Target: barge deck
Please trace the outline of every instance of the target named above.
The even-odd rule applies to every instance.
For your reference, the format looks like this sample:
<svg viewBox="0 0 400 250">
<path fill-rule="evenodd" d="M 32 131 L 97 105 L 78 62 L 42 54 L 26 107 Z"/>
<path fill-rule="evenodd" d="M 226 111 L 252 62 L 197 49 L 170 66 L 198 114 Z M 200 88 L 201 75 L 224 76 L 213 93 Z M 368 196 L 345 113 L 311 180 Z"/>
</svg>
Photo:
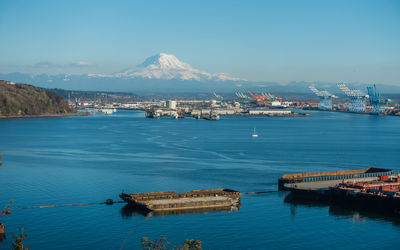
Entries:
<svg viewBox="0 0 400 250">
<path fill-rule="evenodd" d="M 181 210 L 205 208 L 214 208 L 225 207 L 240 206 L 240 201 L 241 193 L 237 191 L 228 189 L 210 189 L 206 190 L 195 190 L 183 193 L 177 193 L 174 191 L 157 192 L 143 193 L 123 193 L 119 196 L 133 208 L 142 209 L 149 211 L 164 211 Z"/>
<path fill-rule="evenodd" d="M 382 176 L 388 176 L 394 174 L 393 170 L 387 169 L 377 168 L 371 167 L 371 168 L 352 170 L 329 171 L 325 172 L 312 172 L 306 173 L 286 174 L 281 177 L 278 181 L 278 185 L 280 190 L 300 189 L 309 190 L 327 189 L 331 186 L 336 185 L 345 181 L 369 181 L 378 180 Z"/>
</svg>

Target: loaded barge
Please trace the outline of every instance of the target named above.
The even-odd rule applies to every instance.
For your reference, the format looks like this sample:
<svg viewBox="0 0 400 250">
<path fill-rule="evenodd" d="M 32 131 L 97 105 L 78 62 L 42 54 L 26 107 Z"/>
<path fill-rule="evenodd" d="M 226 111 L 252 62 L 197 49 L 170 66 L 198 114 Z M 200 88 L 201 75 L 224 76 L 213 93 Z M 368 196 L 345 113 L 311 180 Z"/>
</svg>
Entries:
<svg viewBox="0 0 400 250">
<path fill-rule="evenodd" d="M 148 211 L 161 211 L 184 210 L 207 208 L 240 207 L 240 198 L 242 194 L 238 191 L 227 189 L 208 189 L 206 190 L 195 190 L 183 193 L 178 193 L 174 191 L 139 193 L 121 193 L 120 198 L 127 202 L 132 208 Z"/>
<path fill-rule="evenodd" d="M 348 205 L 353 205 L 357 207 L 370 208 L 400 215 L 400 174 L 395 175 L 393 170 L 377 168 L 366 168 L 368 169 L 319 172 L 292 174 L 283 175 L 279 180 L 279 190 L 287 190 L 297 197 L 309 198 L 328 201 L 334 203 L 342 203 Z"/>
</svg>

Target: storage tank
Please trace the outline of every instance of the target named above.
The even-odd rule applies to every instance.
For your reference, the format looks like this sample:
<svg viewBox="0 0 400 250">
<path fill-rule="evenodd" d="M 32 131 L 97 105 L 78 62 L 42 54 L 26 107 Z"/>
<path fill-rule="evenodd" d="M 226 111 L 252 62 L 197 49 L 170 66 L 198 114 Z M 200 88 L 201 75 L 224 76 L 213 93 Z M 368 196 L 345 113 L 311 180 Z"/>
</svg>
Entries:
<svg viewBox="0 0 400 250">
<path fill-rule="evenodd" d="M 172 109 L 176 109 L 176 101 L 174 100 L 170 100 L 168 101 L 167 102 L 167 108 Z"/>
</svg>

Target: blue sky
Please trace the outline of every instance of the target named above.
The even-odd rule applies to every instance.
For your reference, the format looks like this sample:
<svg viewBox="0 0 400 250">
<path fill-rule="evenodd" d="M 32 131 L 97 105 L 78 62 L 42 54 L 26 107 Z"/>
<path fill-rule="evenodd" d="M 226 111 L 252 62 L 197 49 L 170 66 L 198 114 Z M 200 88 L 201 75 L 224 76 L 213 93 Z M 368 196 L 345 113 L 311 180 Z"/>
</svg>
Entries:
<svg viewBox="0 0 400 250">
<path fill-rule="evenodd" d="M 285 83 L 292 81 L 312 81 L 381 83 L 400 85 L 400 1 L 369 0 L 357 1 L 153 1 L 73 1 L 40 1 L 0 0 L 0 72 L 57 73 L 110 73 L 140 64 L 145 58 L 160 52 L 171 53 L 194 67 L 214 73 L 225 72 L 238 77 L 261 81 L 274 81 Z"/>
</svg>

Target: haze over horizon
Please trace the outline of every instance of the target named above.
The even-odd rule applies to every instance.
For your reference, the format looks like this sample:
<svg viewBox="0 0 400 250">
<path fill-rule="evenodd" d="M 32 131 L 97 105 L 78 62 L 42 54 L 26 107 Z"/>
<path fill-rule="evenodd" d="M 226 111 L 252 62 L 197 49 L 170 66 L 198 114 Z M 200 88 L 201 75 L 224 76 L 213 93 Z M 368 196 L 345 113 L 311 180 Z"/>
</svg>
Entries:
<svg viewBox="0 0 400 250">
<path fill-rule="evenodd" d="M 234 78 L 243 78 L 252 81 L 270 81 L 284 83 L 295 81 L 358 82 L 387 84 L 400 86 L 400 32 L 400 1 L 301 1 L 235 2 L 227 1 L 185 2 L 181 1 L 163 2 L 88 1 L 83 3 L 79 1 L 13 1 L 5 0 L 0 2 L 0 31 L 2 35 L 2 45 L 0 49 L 0 73 L 58 74 L 62 73 L 81 74 L 109 74 L 133 67 L 141 63 L 148 57 L 162 52 L 173 55 L 194 68 L 214 74 L 223 72 Z"/>
</svg>

